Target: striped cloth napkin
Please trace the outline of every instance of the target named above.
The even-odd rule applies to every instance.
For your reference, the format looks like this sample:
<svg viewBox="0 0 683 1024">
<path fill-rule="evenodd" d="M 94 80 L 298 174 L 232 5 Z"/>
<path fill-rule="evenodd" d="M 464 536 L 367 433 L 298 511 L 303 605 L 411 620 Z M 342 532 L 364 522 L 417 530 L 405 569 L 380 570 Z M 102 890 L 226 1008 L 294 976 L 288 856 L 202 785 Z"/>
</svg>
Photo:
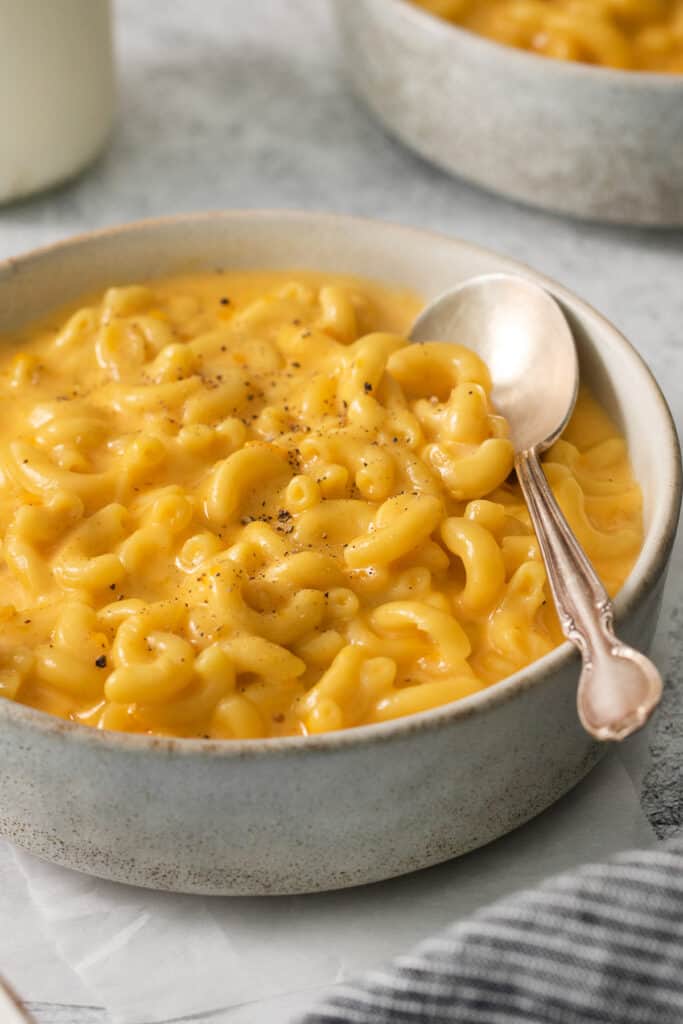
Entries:
<svg viewBox="0 0 683 1024">
<path fill-rule="evenodd" d="M 300 1019 L 300 1024 L 580 1024 L 683 1024 L 683 839 L 652 850 L 622 854 L 610 861 L 556 877 L 536 889 L 525 891 L 495 904 L 419 945 L 384 968 L 367 974 L 354 983 L 339 987 L 322 1003 Z"/>
</svg>

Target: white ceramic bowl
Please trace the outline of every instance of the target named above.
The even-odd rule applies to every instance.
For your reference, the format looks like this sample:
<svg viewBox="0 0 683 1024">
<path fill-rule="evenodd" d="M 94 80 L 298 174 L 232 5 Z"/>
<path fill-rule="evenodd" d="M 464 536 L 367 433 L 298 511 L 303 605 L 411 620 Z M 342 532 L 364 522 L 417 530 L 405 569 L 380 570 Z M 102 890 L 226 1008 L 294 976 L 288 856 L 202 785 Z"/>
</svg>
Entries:
<svg viewBox="0 0 683 1024">
<path fill-rule="evenodd" d="M 158 738 L 97 731 L 0 699 L 0 832 L 37 855 L 89 873 L 151 887 L 205 893 L 293 893 L 349 886 L 390 877 L 451 858 L 496 838 L 542 811 L 584 776 L 601 751 L 580 728 L 575 711 L 578 657 L 566 644 L 531 667 L 471 698 L 405 719 L 317 737 L 228 742 Z M 625 431 L 645 500 L 646 535 L 642 553 L 615 606 L 623 637 L 646 648 L 654 630 L 681 497 L 680 454 L 670 414 L 658 387 L 638 355 L 610 324 L 570 293 L 506 259 L 453 239 L 383 223 L 311 213 L 250 212 L 213 214 L 147 222 L 86 236 L 0 265 L 0 332 L 94 289 L 180 271 L 207 268 L 308 268 L 355 273 L 414 288 L 428 299 L 473 274 L 504 270 L 521 272 L 551 288 L 569 315 L 580 351 L 582 374 Z"/>
<path fill-rule="evenodd" d="M 390 131 L 429 160 L 470 181 L 529 204 L 580 217 L 633 224 L 669 226 L 683 225 L 683 76 L 615 70 L 546 58 L 492 42 L 433 16 L 405 0 L 334 0 L 348 71 L 354 87 Z"/>
</svg>

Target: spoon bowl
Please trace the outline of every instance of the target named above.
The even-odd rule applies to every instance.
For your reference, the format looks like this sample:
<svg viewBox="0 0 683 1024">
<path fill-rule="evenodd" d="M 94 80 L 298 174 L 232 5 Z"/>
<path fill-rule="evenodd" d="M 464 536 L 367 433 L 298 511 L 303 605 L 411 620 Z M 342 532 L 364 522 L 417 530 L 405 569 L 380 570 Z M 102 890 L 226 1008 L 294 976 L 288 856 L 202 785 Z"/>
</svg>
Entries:
<svg viewBox="0 0 683 1024">
<path fill-rule="evenodd" d="M 492 381 L 492 398 L 498 411 L 507 419 L 515 452 L 515 469 L 536 533 L 563 633 L 582 652 L 583 664 L 577 695 L 577 714 L 586 731 L 599 740 L 621 740 L 641 728 L 661 699 L 662 680 L 655 666 L 644 655 L 619 641 L 614 633 L 612 603 L 562 513 L 543 472 L 539 456 L 561 435 L 574 409 L 579 385 L 578 360 L 573 335 L 559 306 L 547 291 L 523 277 L 503 273 L 471 278 L 428 305 L 413 326 L 410 340 L 417 343 L 435 339 L 459 342 L 477 353 L 488 366 Z"/>
<path fill-rule="evenodd" d="M 524 451 L 535 446 L 544 451 L 560 436 L 572 414 L 578 392 L 579 369 L 575 344 L 567 321 L 555 300 L 543 289 L 531 281 L 515 275 L 499 273 L 475 277 L 446 293 L 429 305 L 415 321 L 410 335 L 413 342 L 441 339 L 457 340 L 477 353 L 488 366 L 493 382 L 492 397 L 497 410 L 508 422 L 515 451 Z"/>
</svg>

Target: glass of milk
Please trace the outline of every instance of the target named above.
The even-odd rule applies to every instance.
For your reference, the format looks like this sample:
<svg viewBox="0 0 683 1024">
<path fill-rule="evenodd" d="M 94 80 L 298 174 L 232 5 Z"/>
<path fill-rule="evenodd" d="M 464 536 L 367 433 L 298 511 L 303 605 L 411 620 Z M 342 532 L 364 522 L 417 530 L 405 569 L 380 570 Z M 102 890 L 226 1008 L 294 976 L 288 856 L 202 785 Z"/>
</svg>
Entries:
<svg viewBox="0 0 683 1024">
<path fill-rule="evenodd" d="M 7 202 L 39 191 L 73 176 L 95 158 L 102 148 L 111 129 L 114 106 L 114 75 L 110 0 L 0 0 L 0 202 Z"/>
</svg>

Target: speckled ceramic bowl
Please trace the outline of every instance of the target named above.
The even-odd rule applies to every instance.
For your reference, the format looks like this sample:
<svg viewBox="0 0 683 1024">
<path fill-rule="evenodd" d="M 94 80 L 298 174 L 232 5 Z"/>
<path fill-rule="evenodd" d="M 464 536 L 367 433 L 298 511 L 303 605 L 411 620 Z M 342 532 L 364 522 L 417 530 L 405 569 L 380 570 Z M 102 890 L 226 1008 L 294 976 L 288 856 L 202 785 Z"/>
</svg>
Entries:
<svg viewBox="0 0 683 1024">
<path fill-rule="evenodd" d="M 260 894 L 306 892 L 355 885 L 393 876 L 455 857 L 504 834 L 549 806 L 587 773 L 601 752 L 578 725 L 575 705 L 579 663 L 575 652 L 566 644 L 524 671 L 462 702 L 398 721 L 315 737 L 233 742 L 179 740 L 94 731 L 0 699 L 0 832 L 34 854 L 89 873 L 144 886 L 192 892 Z M 413 288 L 428 299 L 475 273 L 519 270 L 552 289 L 569 315 L 580 351 L 582 374 L 625 431 L 645 500 L 646 537 L 642 553 L 616 604 L 621 632 L 629 641 L 647 648 L 653 634 L 680 503 L 680 457 L 674 427 L 660 390 L 637 354 L 609 323 L 568 292 L 504 258 L 449 238 L 382 223 L 310 213 L 252 212 L 203 215 L 148 222 L 86 236 L 0 265 L 0 332 L 94 289 L 180 271 L 207 268 L 310 268 L 354 273 Z"/>
<path fill-rule="evenodd" d="M 579 217 L 632 224 L 666 226 L 683 225 L 683 76 L 614 70 L 546 58 L 492 42 L 433 16 L 405 0 L 334 0 L 349 74 L 355 89 L 394 134 L 429 160 L 470 181 L 523 202 Z"/>
</svg>

